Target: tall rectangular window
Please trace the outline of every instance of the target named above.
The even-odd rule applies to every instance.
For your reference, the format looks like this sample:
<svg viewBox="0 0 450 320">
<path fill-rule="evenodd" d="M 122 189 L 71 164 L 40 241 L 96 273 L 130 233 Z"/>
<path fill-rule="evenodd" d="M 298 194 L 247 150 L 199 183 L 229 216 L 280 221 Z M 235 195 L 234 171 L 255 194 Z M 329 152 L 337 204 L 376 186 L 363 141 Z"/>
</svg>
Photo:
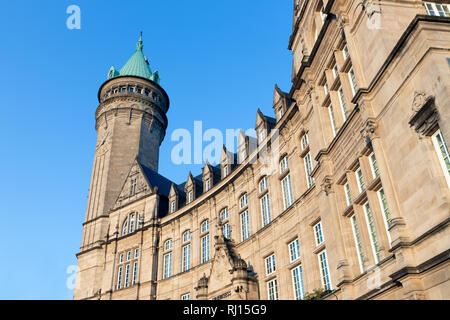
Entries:
<svg viewBox="0 0 450 320">
<path fill-rule="evenodd" d="M 125 281 L 124 286 L 126 289 L 129 285 L 130 271 L 130 264 L 127 264 L 125 270 Z"/>
<path fill-rule="evenodd" d="M 267 193 L 261 198 L 260 199 L 261 207 L 262 219 L 262 223 L 263 227 L 267 225 L 271 222 L 270 206 L 269 197 L 269 193 Z"/>
<path fill-rule="evenodd" d="M 448 148 L 441 131 L 437 130 L 432 136 L 432 140 L 436 151 L 443 171 L 449 187 L 450 187 L 450 156 Z"/>
<path fill-rule="evenodd" d="M 369 160 L 372 173 L 374 179 L 375 178 L 379 176 L 379 170 L 376 158 L 374 153 L 372 152 L 369 156 Z"/>
<path fill-rule="evenodd" d="M 438 3 L 426 2 L 424 4 L 428 15 L 436 16 L 449 17 L 450 17 L 450 5 L 442 3 L 443 4 Z"/>
<path fill-rule="evenodd" d="M 320 269 L 322 285 L 325 290 L 331 290 L 332 288 L 330 278 L 328 263 L 327 259 L 326 250 L 323 251 L 318 254 Z"/>
<path fill-rule="evenodd" d="M 289 174 L 282 180 L 282 190 L 283 198 L 284 210 L 285 210 L 292 205 L 294 201 L 293 199 L 293 195 L 291 183 L 291 178 Z"/>
<path fill-rule="evenodd" d="M 343 91 L 342 86 L 338 88 L 338 96 L 342 113 L 344 121 L 347 119 L 347 106 L 345 98 Z"/>
<path fill-rule="evenodd" d="M 322 226 L 321 222 L 320 222 L 313 226 L 314 231 L 315 239 L 316 246 L 321 245 L 319 244 L 323 243 L 324 239 L 323 235 Z"/>
<path fill-rule="evenodd" d="M 388 207 L 384 189 L 382 188 L 377 192 L 379 201 L 380 202 L 380 206 L 382 210 L 383 219 L 386 230 L 387 236 L 389 241 L 389 245 L 391 243 L 391 239 L 389 231 L 389 228 L 391 224 L 391 220 L 389 208 Z"/>
<path fill-rule="evenodd" d="M 350 82 L 353 95 L 355 95 L 359 88 L 358 87 L 355 74 L 353 67 L 351 67 L 348 74 Z"/>
<path fill-rule="evenodd" d="M 347 206 L 350 206 L 352 202 L 352 200 L 349 184 L 347 181 L 344 185 L 345 196 L 346 200 Z"/>
<path fill-rule="evenodd" d="M 297 239 L 295 239 L 295 240 L 289 243 L 288 246 L 289 252 L 290 262 L 292 262 L 300 258 L 299 240 Z"/>
<path fill-rule="evenodd" d="M 190 268 L 190 244 L 188 244 L 182 247 L 182 272 L 188 271 Z"/>
<path fill-rule="evenodd" d="M 342 50 L 342 55 L 343 53 L 344 62 L 349 56 L 349 51 L 348 46 L 349 45 L 345 44 Z"/>
<path fill-rule="evenodd" d="M 352 229 L 354 237 L 355 245 L 356 249 L 361 272 L 365 271 L 364 265 L 364 261 L 365 259 L 362 244 L 359 230 L 357 222 L 356 217 L 355 215 L 351 215 L 350 220 L 352 225 Z"/>
<path fill-rule="evenodd" d="M 275 255 L 273 254 L 271 255 L 265 259 L 266 275 L 269 275 L 275 272 L 276 271 L 275 260 Z"/>
<path fill-rule="evenodd" d="M 333 138 L 336 134 L 336 125 L 334 113 L 333 107 L 330 103 L 327 109 L 329 109 L 328 110 L 330 121 L 331 126 L 333 134 Z"/>
<path fill-rule="evenodd" d="M 365 185 L 363 176 L 361 168 L 358 168 L 355 173 L 356 173 L 357 182 L 358 186 L 359 192 L 363 192 L 365 189 Z"/>
<path fill-rule="evenodd" d="M 325 98 L 329 93 L 329 90 L 327 82 L 325 80 L 324 84 L 323 89 L 324 87 L 324 94 Z"/>
<path fill-rule="evenodd" d="M 313 169 L 312 167 L 312 163 L 310 151 L 304 158 L 305 174 L 308 188 L 310 188 L 314 183 L 314 179 L 311 174 Z"/>
<path fill-rule="evenodd" d="M 379 244 L 376 230 L 375 223 L 372 212 L 370 206 L 368 202 L 366 202 L 363 206 L 366 219 L 367 226 L 369 234 L 370 241 L 376 263 L 380 262 L 380 248 Z"/>
<path fill-rule="evenodd" d="M 292 279 L 294 292 L 294 298 L 295 300 L 299 300 L 303 299 L 305 293 L 305 289 L 303 279 L 303 273 L 302 266 L 300 265 L 295 268 L 291 270 Z"/>
<path fill-rule="evenodd" d="M 277 279 L 270 280 L 272 281 L 267 282 L 268 294 L 268 300 L 278 300 L 278 294 Z"/>
<path fill-rule="evenodd" d="M 163 258 L 164 263 L 163 266 L 163 279 L 165 279 L 171 277 L 172 273 L 172 252 L 165 254 Z"/>
<path fill-rule="evenodd" d="M 230 226 L 228 222 L 224 224 L 223 223 L 222 229 L 223 227 L 223 234 L 226 239 L 230 239 Z"/>
<path fill-rule="evenodd" d="M 132 281 L 132 285 L 136 284 L 137 279 L 138 267 L 138 263 L 136 260 L 133 265 L 133 272 Z"/>
<path fill-rule="evenodd" d="M 188 196 L 188 203 L 191 203 L 193 200 L 193 191 L 189 191 Z"/>
<path fill-rule="evenodd" d="M 171 207 L 170 212 L 173 213 L 176 211 L 176 201 L 171 201 Z"/>
<path fill-rule="evenodd" d="M 240 214 L 241 230 L 241 240 L 243 241 L 250 237 L 250 233 L 249 218 L 248 210 L 247 210 Z"/>
<path fill-rule="evenodd" d="M 332 69 L 333 74 L 334 78 L 338 78 L 337 77 L 339 73 L 338 72 L 338 68 L 336 64 L 337 63 L 334 63 Z"/>
<path fill-rule="evenodd" d="M 201 238 L 201 259 L 202 263 L 209 261 L 210 257 L 210 249 L 209 238 L 209 234 Z"/>
<path fill-rule="evenodd" d="M 122 285 L 122 278 L 123 268 L 121 265 L 118 269 L 118 272 L 117 287 L 115 288 L 120 289 Z"/>
</svg>

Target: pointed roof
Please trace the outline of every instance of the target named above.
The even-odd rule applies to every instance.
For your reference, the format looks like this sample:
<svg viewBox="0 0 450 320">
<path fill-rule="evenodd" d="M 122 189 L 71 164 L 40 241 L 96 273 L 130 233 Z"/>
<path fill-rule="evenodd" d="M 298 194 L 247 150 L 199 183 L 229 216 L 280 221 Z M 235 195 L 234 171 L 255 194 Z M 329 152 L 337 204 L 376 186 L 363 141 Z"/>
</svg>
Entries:
<svg viewBox="0 0 450 320">
<path fill-rule="evenodd" d="M 119 76 L 135 76 L 145 78 L 155 82 L 159 83 L 159 75 L 158 70 L 152 73 L 150 68 L 148 59 L 143 55 L 143 50 L 142 31 L 139 40 L 136 46 L 136 50 L 134 53 L 120 70 L 121 71 L 116 71 L 114 67 L 111 68 L 108 74 L 108 79 L 110 79 Z"/>
</svg>

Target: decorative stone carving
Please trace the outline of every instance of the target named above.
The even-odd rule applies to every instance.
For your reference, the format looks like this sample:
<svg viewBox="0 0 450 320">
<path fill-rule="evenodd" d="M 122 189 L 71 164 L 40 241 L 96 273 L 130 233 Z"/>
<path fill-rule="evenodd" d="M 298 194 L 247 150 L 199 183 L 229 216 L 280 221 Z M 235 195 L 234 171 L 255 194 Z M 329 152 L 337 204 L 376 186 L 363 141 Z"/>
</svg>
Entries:
<svg viewBox="0 0 450 320">
<path fill-rule="evenodd" d="M 348 24 L 348 18 L 345 14 L 341 13 L 340 12 L 337 16 L 336 21 L 336 25 L 338 29 L 343 29 L 346 24 Z"/>
<path fill-rule="evenodd" d="M 362 130 L 360 132 L 362 137 L 365 139 L 369 138 L 371 140 L 377 137 L 376 133 L 375 135 L 376 128 L 377 130 L 378 125 L 375 119 L 373 118 L 368 118 L 364 124 L 364 126 Z"/>
<path fill-rule="evenodd" d="M 327 196 L 328 196 L 328 194 L 332 192 L 332 180 L 329 176 L 325 176 L 322 182 L 321 186 L 321 190 L 324 191 Z"/>
<path fill-rule="evenodd" d="M 431 135 L 434 131 L 438 124 L 439 118 L 439 114 L 436 108 L 434 101 L 434 96 L 425 94 L 424 92 L 415 92 L 413 101 L 412 105 L 412 109 L 414 113 L 409 122 L 410 126 L 416 131 L 420 138 Z"/>
</svg>

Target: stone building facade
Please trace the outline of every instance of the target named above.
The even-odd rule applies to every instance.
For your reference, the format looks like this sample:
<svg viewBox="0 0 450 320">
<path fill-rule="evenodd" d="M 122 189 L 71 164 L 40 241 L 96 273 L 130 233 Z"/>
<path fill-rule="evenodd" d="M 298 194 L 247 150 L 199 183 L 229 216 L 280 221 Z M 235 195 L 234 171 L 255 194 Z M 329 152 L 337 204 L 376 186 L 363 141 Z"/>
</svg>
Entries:
<svg viewBox="0 0 450 320">
<path fill-rule="evenodd" d="M 96 123 L 98 137 L 81 247 L 78 255 L 79 269 L 74 299 L 306 299 L 314 292 L 323 299 L 450 299 L 449 265 L 450 161 L 447 145 L 450 141 L 450 1 L 413 1 L 295 0 L 293 28 L 288 47 L 293 53 L 292 87 L 287 93 L 275 86 L 273 104 L 275 119 L 257 111 L 256 122 L 257 139 L 241 134 L 237 151 L 223 149 L 220 165 L 206 163 L 200 176 L 188 175 L 186 182 L 179 185 L 158 174 L 158 149 L 165 135 L 169 98 L 159 83 L 159 72 L 151 72 L 140 39 L 135 53 L 120 71 L 111 68 L 107 81 L 100 87 Z"/>
</svg>

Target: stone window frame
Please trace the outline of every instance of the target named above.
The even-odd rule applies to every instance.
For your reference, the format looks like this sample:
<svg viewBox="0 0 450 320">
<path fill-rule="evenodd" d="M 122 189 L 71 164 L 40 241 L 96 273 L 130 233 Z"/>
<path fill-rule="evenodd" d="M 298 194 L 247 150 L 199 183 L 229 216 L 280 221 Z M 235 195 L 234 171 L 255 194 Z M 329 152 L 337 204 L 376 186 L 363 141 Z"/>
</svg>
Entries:
<svg viewBox="0 0 450 320">
<path fill-rule="evenodd" d="M 300 244 L 299 244 L 300 242 L 298 237 L 296 237 L 296 238 L 289 242 L 288 244 L 289 262 L 292 263 L 299 260 L 301 257 Z M 291 245 L 295 244 L 293 243 L 297 243 L 297 246 L 292 246 L 293 249 L 291 249 Z M 298 253 L 296 257 L 292 255 L 294 255 L 297 250 L 297 254 Z"/>
<path fill-rule="evenodd" d="M 378 178 L 380 174 L 378 165 L 374 151 L 372 151 L 368 156 L 368 158 L 372 175 L 373 179 L 374 179 Z M 372 158 L 373 156 L 373 160 Z"/>
<path fill-rule="evenodd" d="M 181 252 L 181 256 L 182 258 L 181 260 L 182 272 L 186 272 L 190 270 L 191 268 L 191 250 L 192 250 L 191 246 L 191 242 L 190 241 L 188 242 L 183 244 Z M 185 254 L 185 248 L 189 248 L 188 253 L 186 256 L 188 260 L 188 263 L 184 263 L 186 262 L 184 252 Z"/>
<path fill-rule="evenodd" d="M 116 291 L 129 288 L 134 286 L 138 283 L 137 279 L 139 270 L 140 253 L 137 257 L 135 254 L 136 250 L 139 250 L 139 247 L 133 247 L 133 248 L 121 251 L 117 254 L 118 258 L 118 263 L 116 269 L 115 283 L 114 287 Z M 128 283 L 127 280 L 127 269 L 128 267 Z M 128 260 L 128 255 L 130 257 Z"/>
<path fill-rule="evenodd" d="M 369 236 L 370 244 L 375 264 L 378 264 L 381 260 L 380 253 L 381 245 L 379 237 L 373 210 L 368 200 L 362 204 L 367 230 Z M 370 221 L 370 217 L 371 219 L 373 221 Z"/>
<path fill-rule="evenodd" d="M 240 224 L 241 230 L 241 240 L 242 242 L 250 238 L 251 236 L 250 223 L 249 212 L 248 207 L 244 207 L 246 208 L 240 212 L 239 217 Z M 244 214 L 246 216 L 246 220 L 244 222 L 243 219 Z"/>
<path fill-rule="evenodd" d="M 332 284 L 330 271 L 329 262 L 326 249 L 324 249 L 317 254 L 319 265 L 320 274 L 320 278 L 322 286 L 325 290 L 332 290 Z M 326 278 L 326 283 L 325 281 Z"/>
<path fill-rule="evenodd" d="M 425 8 L 427 15 L 436 16 L 442 16 L 442 15 L 438 13 L 442 12 L 443 12 L 445 17 L 450 17 L 450 4 L 444 3 L 439 3 L 428 1 L 423 1 L 423 5 Z M 442 7 L 440 8 L 443 10 L 439 10 L 438 5 Z M 431 12 L 436 13 L 438 14 L 432 14 L 433 13 Z M 431 6 L 431 10 L 430 8 L 429 6 Z"/>
<path fill-rule="evenodd" d="M 275 254 L 273 253 L 272 253 L 264 258 L 265 274 L 267 276 L 273 275 L 276 271 L 277 270 L 276 267 Z"/>
<path fill-rule="evenodd" d="M 444 176 L 449 188 L 450 188 L 450 175 L 449 171 L 445 162 L 445 159 L 437 138 L 437 136 L 440 136 L 443 144 L 442 147 L 443 147 L 446 154 L 447 159 L 449 159 L 450 155 L 447 143 L 440 129 L 438 127 L 433 134 L 432 133 L 431 138 L 435 153 L 438 158 L 440 166 L 443 172 Z"/>
<path fill-rule="evenodd" d="M 315 242 L 316 247 L 324 243 L 325 241 L 325 239 L 323 229 L 322 222 L 320 219 L 318 222 L 313 225 L 314 236 Z"/>
<path fill-rule="evenodd" d="M 365 266 L 366 258 L 363 241 L 361 233 L 360 226 L 358 223 L 357 215 L 353 212 L 349 217 L 349 219 L 352 231 L 356 252 L 360 270 L 361 273 L 364 273 L 366 270 Z"/>
<path fill-rule="evenodd" d="M 131 234 L 142 228 L 142 217 L 138 212 L 134 211 L 129 213 L 123 221 L 121 225 L 121 236 L 123 236 Z M 131 223 L 133 220 L 133 229 Z M 132 216 L 136 217 L 135 218 L 134 217 L 132 221 Z"/>
<path fill-rule="evenodd" d="M 180 296 L 180 300 L 191 300 L 190 297 L 190 292 L 183 294 Z"/>
<path fill-rule="evenodd" d="M 277 277 L 266 282 L 267 286 L 268 301 L 269 300 L 279 300 L 278 286 Z"/>
<path fill-rule="evenodd" d="M 305 294 L 304 279 L 303 272 L 303 268 L 302 264 L 300 264 L 290 270 L 292 282 L 294 293 L 294 299 L 296 300 L 300 300 L 304 298 Z"/>
</svg>

